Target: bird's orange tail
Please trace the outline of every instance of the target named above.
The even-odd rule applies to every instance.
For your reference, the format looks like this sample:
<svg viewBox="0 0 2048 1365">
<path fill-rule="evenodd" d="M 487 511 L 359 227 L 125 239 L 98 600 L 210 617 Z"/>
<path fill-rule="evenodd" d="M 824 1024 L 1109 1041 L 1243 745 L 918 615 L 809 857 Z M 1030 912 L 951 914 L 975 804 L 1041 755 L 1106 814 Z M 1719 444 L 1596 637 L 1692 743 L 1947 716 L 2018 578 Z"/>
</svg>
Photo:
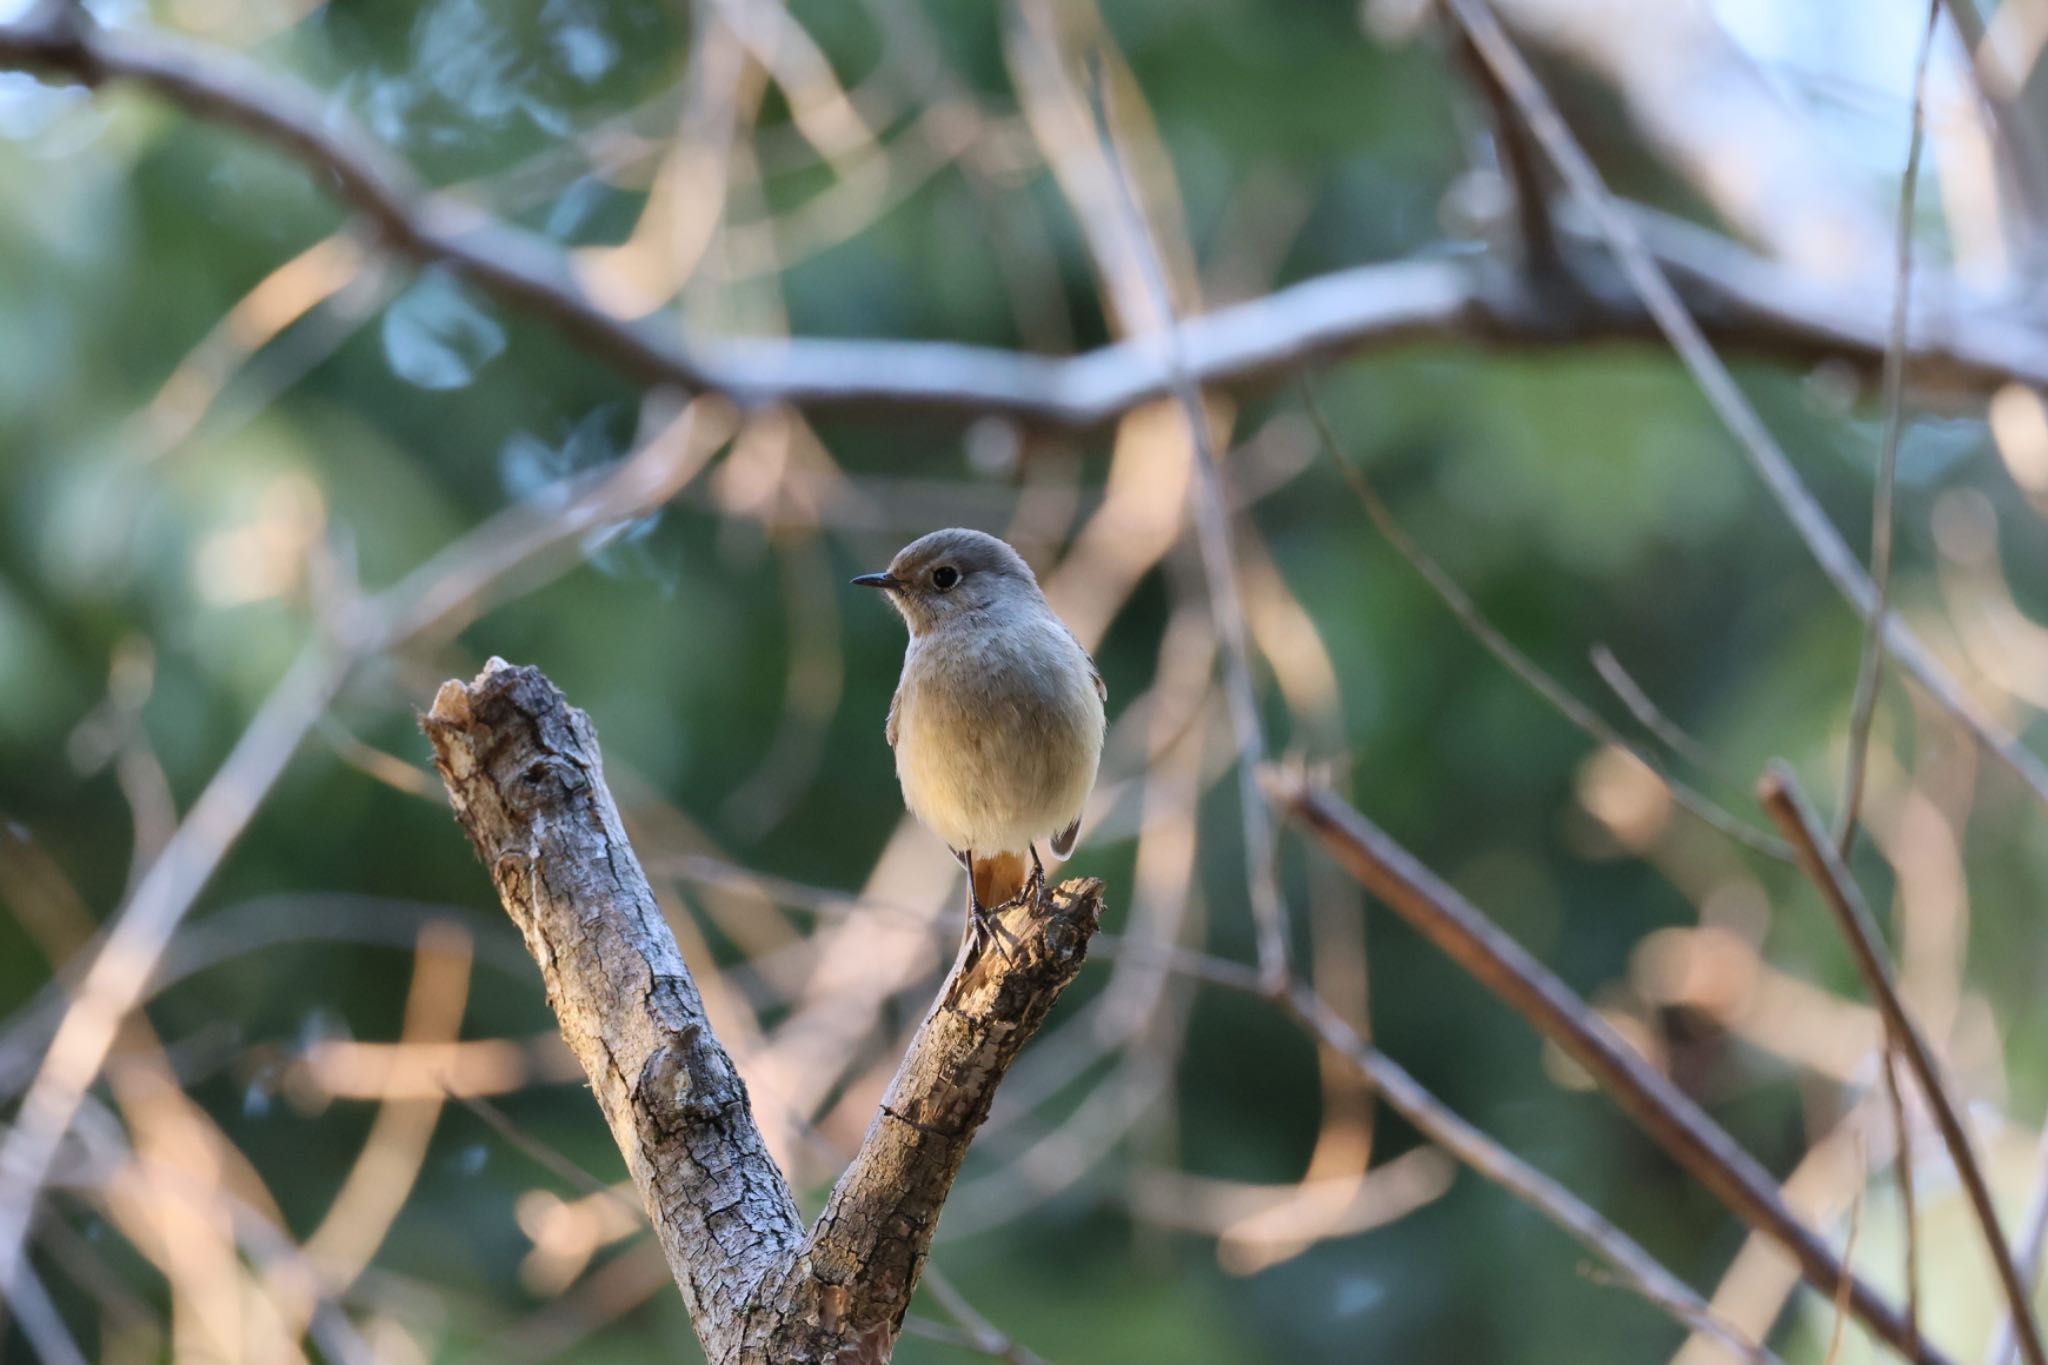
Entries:
<svg viewBox="0 0 2048 1365">
<path fill-rule="evenodd" d="M 984 857 L 974 857 L 972 876 L 975 894 L 983 907 L 994 908 L 1014 898 L 1021 893 L 1026 883 L 1026 859 L 1019 854 L 1002 853 Z"/>
</svg>

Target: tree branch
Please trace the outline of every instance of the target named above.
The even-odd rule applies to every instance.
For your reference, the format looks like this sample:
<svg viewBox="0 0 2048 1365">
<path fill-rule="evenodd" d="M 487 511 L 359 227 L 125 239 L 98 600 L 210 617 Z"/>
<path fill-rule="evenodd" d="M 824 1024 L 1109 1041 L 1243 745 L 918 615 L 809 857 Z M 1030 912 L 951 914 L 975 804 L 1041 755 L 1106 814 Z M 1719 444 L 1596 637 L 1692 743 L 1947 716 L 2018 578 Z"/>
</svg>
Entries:
<svg viewBox="0 0 2048 1365">
<path fill-rule="evenodd" d="M 1849 946 L 1853 960 L 1885 1023 L 1889 1045 L 1902 1056 L 1921 1090 L 1979 1224 L 2011 1314 L 2023 1358 L 2031 1365 L 2048 1362 L 2033 1313 L 2030 1287 L 2020 1273 L 1998 1217 L 1992 1193 L 1959 1108 L 1931 1046 L 1898 993 L 1892 966 L 1873 916 L 1843 861 L 1843 856 L 1803 797 L 1789 767 L 1778 761 L 1768 768 L 1757 789 L 1763 806 L 1797 852 L 1803 870 L 1816 885 Z M 1888 1051 L 1883 1062 L 1888 1069 L 1892 1061 Z"/>
<path fill-rule="evenodd" d="M 741 404 L 920 411 L 956 417 L 1002 413 L 1056 427 L 1090 428 L 1174 391 L 1173 369 L 1150 338 L 1134 338 L 1065 358 L 954 343 L 876 339 L 717 339 L 615 318 L 583 292 L 559 247 L 470 205 L 425 190 L 410 170 L 312 92 L 227 53 L 134 28 L 104 30 L 78 7 L 50 3 L 22 20 L 0 25 L 0 64 L 95 85 L 119 80 L 147 87 L 195 116 L 239 127 L 297 159 L 378 227 L 390 248 L 420 263 L 443 266 L 506 304 L 531 313 L 636 380 L 723 393 Z M 1299 372 L 1344 354 L 1435 339 L 1515 348 L 1655 337 L 1657 329 L 1610 264 L 1590 257 L 1572 270 L 1580 297 L 1569 310 L 1497 258 L 1437 256 L 1338 271 L 1182 323 L 1180 348 L 1189 379 L 1200 385 L 1246 385 Z M 1875 282 L 1822 283 L 1756 255 L 1709 231 L 1666 228 L 1647 232 L 1648 245 L 1706 335 L 1720 345 L 1793 363 L 1842 358 L 1874 373 L 1886 349 L 1885 291 Z M 2048 387 L 2048 330 L 2024 315 L 1979 309 L 1914 319 L 1906 351 L 1920 382 L 1977 391 L 2014 381 Z"/>
<path fill-rule="evenodd" d="M 2043 804 L 2048 804 L 2048 766 L 1960 685 L 1898 615 L 1884 616 L 1876 588 L 1714 348 L 1700 319 L 1692 314 L 1676 282 L 1657 259 L 1642 222 L 1610 194 L 1600 172 L 1498 20 L 1488 0 L 1445 0 L 1447 10 L 1486 60 L 1609 247 L 1642 305 L 1648 310 L 1821 569 L 1858 614 L 1883 631 L 1888 653 L 1944 708 L 1965 725 L 1987 751 L 2014 772 Z"/>
<path fill-rule="evenodd" d="M 1804 1277 L 1822 1294 L 1843 1296 L 1848 1308 L 1874 1334 L 1920 1365 L 1942 1365 L 1949 1358 L 1923 1339 L 1891 1303 L 1853 1272 L 1784 1202 L 1766 1171 L 1684 1093 L 1633 1050 L 1570 988 L 1483 914 L 1344 802 L 1295 775 L 1275 773 L 1268 780 L 1273 797 L 1290 817 L 1315 834 L 1340 865 L 1485 987 L 1584 1067 L 1651 1138 L 1732 1213 L 1779 1244 L 1797 1262 Z"/>
<path fill-rule="evenodd" d="M 883 1105 L 815 1228 L 806 1233 L 790 1190 L 755 1124 L 745 1085 L 708 1024 L 700 996 L 626 838 L 604 781 L 594 728 L 539 671 L 493 659 L 473 683 L 445 682 L 423 723 L 456 810 L 545 979 L 548 1001 L 581 1064 L 647 1208 L 708 1357 L 715 1362 L 879 1362 L 888 1360 L 949 1191 L 1004 1074 L 1081 966 L 1101 913 L 1100 882 L 1071 880 L 1010 917 L 1018 941 L 1009 957 L 962 951 L 887 1092 Z"/>
</svg>

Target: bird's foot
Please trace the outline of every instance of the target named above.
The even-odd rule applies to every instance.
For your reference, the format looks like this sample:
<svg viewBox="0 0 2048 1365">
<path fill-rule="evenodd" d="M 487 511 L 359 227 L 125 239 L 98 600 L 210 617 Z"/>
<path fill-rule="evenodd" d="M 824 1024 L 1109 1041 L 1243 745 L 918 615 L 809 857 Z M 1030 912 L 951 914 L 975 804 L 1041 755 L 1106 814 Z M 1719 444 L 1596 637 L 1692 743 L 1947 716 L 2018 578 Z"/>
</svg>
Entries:
<svg viewBox="0 0 2048 1365">
<path fill-rule="evenodd" d="M 1001 906 L 993 910 L 982 905 L 977 898 L 971 898 L 969 914 L 969 936 L 974 957 L 978 960 L 989 946 L 993 945 L 1009 963 L 1015 961 L 1014 949 L 1019 940 L 1002 923 L 999 917 Z M 1015 902 L 1005 902 L 1006 906 Z"/>
<path fill-rule="evenodd" d="M 1046 876 L 1044 868 L 1034 844 L 1028 844 L 1027 847 L 1032 867 L 1019 898 L 1026 902 L 1035 906 L 1042 901 L 1046 885 Z"/>
</svg>

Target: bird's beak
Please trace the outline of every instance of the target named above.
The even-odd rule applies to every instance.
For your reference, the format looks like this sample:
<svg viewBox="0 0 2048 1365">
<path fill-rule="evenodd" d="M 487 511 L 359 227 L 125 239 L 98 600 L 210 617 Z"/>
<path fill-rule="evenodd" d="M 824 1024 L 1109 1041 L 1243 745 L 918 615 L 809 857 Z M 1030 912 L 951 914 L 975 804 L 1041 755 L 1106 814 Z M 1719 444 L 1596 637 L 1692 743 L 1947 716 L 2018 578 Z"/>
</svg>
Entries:
<svg viewBox="0 0 2048 1365">
<path fill-rule="evenodd" d="M 901 581 L 886 571 L 861 575 L 850 580 L 853 585 L 864 586 L 892 590 L 903 585 Z"/>
</svg>

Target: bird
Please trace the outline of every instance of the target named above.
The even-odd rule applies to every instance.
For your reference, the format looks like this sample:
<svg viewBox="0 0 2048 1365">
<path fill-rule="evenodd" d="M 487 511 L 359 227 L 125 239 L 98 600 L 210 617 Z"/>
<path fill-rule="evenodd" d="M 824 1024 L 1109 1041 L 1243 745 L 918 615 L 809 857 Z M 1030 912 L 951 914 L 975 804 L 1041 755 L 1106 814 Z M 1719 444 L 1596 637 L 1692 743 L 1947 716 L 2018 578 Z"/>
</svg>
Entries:
<svg viewBox="0 0 2048 1365">
<path fill-rule="evenodd" d="M 978 530 L 949 528 L 931 532 L 902 547 L 884 571 L 856 576 L 851 583 L 882 590 L 908 626 L 909 643 L 884 727 L 907 808 L 949 848 L 968 874 L 969 938 L 977 955 L 992 938 L 1005 956 L 1011 955 L 993 911 L 1039 896 L 1045 876 L 1035 841 L 1048 837 L 1053 855 L 1064 860 L 1075 847 L 1083 808 L 1095 782 L 1105 733 L 1106 686 L 1090 655 L 1048 603 L 1028 563 L 1007 542 Z"/>
</svg>

